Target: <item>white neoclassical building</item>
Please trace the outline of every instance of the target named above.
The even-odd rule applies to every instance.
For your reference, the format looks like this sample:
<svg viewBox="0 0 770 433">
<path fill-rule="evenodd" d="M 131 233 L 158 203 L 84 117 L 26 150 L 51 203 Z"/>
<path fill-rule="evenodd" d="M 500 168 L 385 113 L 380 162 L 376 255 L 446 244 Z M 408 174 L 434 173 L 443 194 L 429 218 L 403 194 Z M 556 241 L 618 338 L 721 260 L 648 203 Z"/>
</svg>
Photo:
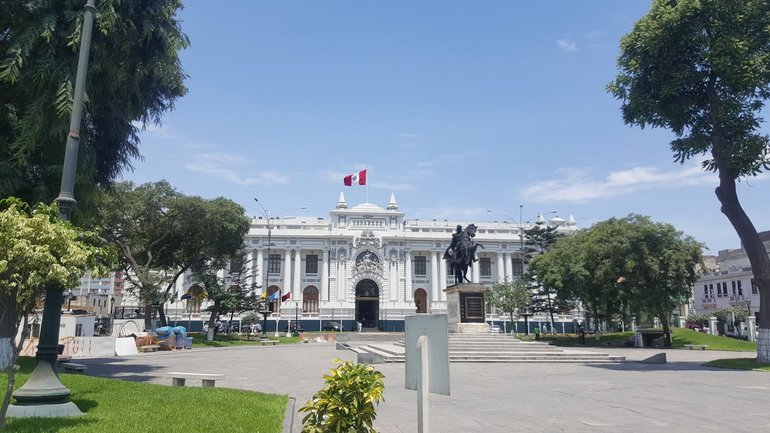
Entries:
<svg viewBox="0 0 770 433">
<path fill-rule="evenodd" d="M 317 330 L 328 322 L 341 322 L 347 331 L 354 328 L 356 321 L 362 321 L 364 328 L 392 331 L 403 331 L 404 315 L 416 312 L 442 312 L 446 310 L 445 288 L 455 281 L 442 257 L 457 226 L 473 223 L 478 226 L 476 242 L 485 246 L 477 252 L 478 258 L 469 273 L 471 281 L 489 285 L 524 274 L 522 257 L 523 231 L 531 225 L 507 221 L 501 222 L 430 220 L 408 219 L 398 206 L 393 193 L 385 208 L 369 203 L 349 207 L 341 192 L 338 202 L 327 218 L 308 217 L 254 218 L 245 241 L 245 271 L 239 278 L 240 282 L 272 298 L 284 298 L 270 303 L 273 314 L 268 321 L 268 327 L 284 329 L 289 321 L 298 320 L 305 330 Z M 567 220 L 556 217 L 547 222 L 539 215 L 539 222 L 558 226 L 560 230 L 571 232 L 577 230 L 572 216 Z"/>
</svg>

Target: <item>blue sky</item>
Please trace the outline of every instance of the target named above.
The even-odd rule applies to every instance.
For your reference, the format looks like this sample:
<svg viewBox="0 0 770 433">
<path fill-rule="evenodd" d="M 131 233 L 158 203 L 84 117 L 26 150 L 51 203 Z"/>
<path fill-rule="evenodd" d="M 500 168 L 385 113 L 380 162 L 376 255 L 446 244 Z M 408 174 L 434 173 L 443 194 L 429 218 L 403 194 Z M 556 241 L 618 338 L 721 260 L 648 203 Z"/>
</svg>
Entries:
<svg viewBox="0 0 770 433">
<path fill-rule="evenodd" d="M 368 167 L 369 202 L 385 207 L 392 192 L 408 218 L 435 218 L 474 222 L 518 218 L 521 204 L 525 221 L 553 209 L 566 219 L 571 213 L 581 227 L 615 216 L 639 213 L 671 224 L 707 244 L 711 253 L 740 245 L 736 234 L 720 211 L 714 192 L 716 176 L 702 171 L 696 160 L 681 166 L 673 161 L 668 144 L 673 136 L 665 130 L 643 130 L 623 124 L 619 104 L 604 89 L 615 75 L 619 40 L 648 9 L 648 2 L 611 0 L 518 2 L 510 1 L 230 1 L 226 2 L 188 1 L 180 17 L 192 46 L 181 54 L 189 92 L 164 119 L 162 127 L 150 127 L 141 134 L 143 159 L 123 177 L 138 183 L 166 179 L 183 193 L 208 197 L 225 196 L 243 205 L 251 216 L 258 214 L 254 196 L 273 214 L 305 205 L 308 209 L 287 213 L 326 217 L 343 190 L 350 206 L 367 201 L 365 187 L 343 187 L 343 176 Z M 738 185 L 743 205 L 759 230 L 770 229 L 767 175 Z"/>
</svg>

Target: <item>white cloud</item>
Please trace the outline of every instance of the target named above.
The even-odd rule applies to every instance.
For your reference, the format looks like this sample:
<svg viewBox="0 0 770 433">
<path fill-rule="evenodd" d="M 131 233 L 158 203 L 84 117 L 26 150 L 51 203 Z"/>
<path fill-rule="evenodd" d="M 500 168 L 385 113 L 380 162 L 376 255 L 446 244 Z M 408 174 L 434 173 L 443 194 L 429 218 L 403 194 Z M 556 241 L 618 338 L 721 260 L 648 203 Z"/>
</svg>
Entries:
<svg viewBox="0 0 770 433">
<path fill-rule="evenodd" d="M 207 153 L 199 156 L 200 160 L 188 162 L 184 165 L 185 169 L 195 172 L 217 177 L 227 182 L 239 185 L 272 184 L 282 184 L 289 183 L 290 177 L 285 173 L 274 171 L 259 171 L 254 169 L 253 165 L 253 161 L 236 154 L 218 153 Z M 258 176 L 246 176 L 241 173 L 247 172 L 252 173 L 258 171 Z"/>
<path fill-rule="evenodd" d="M 398 133 L 397 136 L 401 138 L 419 138 L 419 135 L 410 133 Z"/>
<path fill-rule="evenodd" d="M 556 45 L 564 52 L 571 53 L 569 52 L 574 52 L 578 51 L 578 48 L 575 42 L 570 41 L 567 39 L 563 38 L 556 40 Z"/>
<path fill-rule="evenodd" d="M 714 173 L 704 171 L 701 167 L 699 160 L 684 167 L 666 171 L 653 167 L 634 167 L 627 170 L 618 171 L 609 173 L 604 179 L 594 179 L 586 169 L 562 169 L 557 171 L 558 179 L 544 181 L 525 187 L 521 191 L 524 200 L 537 203 L 552 202 L 571 202 L 575 203 L 584 202 L 594 199 L 600 199 L 629 194 L 642 190 L 656 188 L 675 188 L 685 186 L 716 185 L 718 179 Z"/>
</svg>

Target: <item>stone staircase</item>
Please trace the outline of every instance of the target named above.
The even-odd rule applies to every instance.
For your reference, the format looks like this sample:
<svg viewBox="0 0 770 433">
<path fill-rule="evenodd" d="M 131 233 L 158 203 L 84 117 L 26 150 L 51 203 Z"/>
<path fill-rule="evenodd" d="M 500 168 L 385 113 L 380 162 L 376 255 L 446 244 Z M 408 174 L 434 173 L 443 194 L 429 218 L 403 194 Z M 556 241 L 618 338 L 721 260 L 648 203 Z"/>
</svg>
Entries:
<svg viewBox="0 0 770 433">
<path fill-rule="evenodd" d="M 624 362 L 626 357 L 618 356 L 611 356 L 605 353 L 583 351 L 563 348 L 540 342 L 524 342 L 505 335 L 483 334 L 449 334 L 449 354 L 450 362 L 494 363 L 603 363 Z M 404 339 L 392 342 L 375 342 L 358 345 L 350 345 L 349 348 L 358 354 L 359 362 L 376 363 L 389 362 L 394 363 L 405 362 Z"/>
</svg>

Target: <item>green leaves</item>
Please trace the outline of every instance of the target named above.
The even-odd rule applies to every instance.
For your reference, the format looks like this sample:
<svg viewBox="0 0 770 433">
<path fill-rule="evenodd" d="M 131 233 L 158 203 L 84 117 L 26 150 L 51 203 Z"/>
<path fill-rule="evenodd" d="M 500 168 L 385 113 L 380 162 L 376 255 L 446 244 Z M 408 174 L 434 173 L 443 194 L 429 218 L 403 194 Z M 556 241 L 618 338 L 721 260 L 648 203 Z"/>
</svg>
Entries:
<svg viewBox="0 0 770 433">
<path fill-rule="evenodd" d="M 303 433 L 326 433 L 330 432 L 353 433 L 377 433 L 372 424 L 376 417 L 375 405 L 382 401 L 384 387 L 383 374 L 366 364 L 359 364 L 348 361 L 335 360 L 334 362 L 340 364 L 337 368 L 331 370 L 323 377 L 327 384 L 319 391 L 298 411 L 307 413 L 303 419 Z"/>
</svg>

